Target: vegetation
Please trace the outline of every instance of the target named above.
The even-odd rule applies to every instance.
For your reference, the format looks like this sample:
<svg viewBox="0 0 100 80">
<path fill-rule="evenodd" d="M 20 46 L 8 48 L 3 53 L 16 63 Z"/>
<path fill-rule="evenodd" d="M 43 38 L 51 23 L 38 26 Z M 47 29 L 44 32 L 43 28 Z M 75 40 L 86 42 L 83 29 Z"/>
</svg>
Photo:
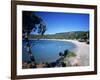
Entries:
<svg viewBox="0 0 100 80">
<path fill-rule="evenodd" d="M 41 62 L 43 63 L 36 63 L 34 60 L 26 62 L 23 62 L 23 68 L 22 66 L 23 69 L 30 68 L 44 68 L 57 67 L 62 67 L 71 66 L 69 60 L 68 59 L 72 57 L 75 57 L 77 55 L 75 53 L 68 50 L 65 50 L 64 53 L 60 52 L 59 54 L 60 58 L 59 59 L 55 61 L 50 63 L 46 62 L 47 63 Z"/>
<path fill-rule="evenodd" d="M 71 57 L 75 57 L 77 55 L 73 52 L 68 50 L 65 50 L 63 56 L 66 57 L 70 58 Z M 62 55 L 61 54 L 61 56 L 62 56 Z"/>
<path fill-rule="evenodd" d="M 74 31 L 72 32 L 66 32 L 53 34 L 47 34 L 42 36 L 38 35 L 32 35 L 31 33 L 30 38 L 31 39 L 80 39 L 84 38 L 85 39 L 89 39 L 89 31 Z"/>
<path fill-rule="evenodd" d="M 43 19 L 42 19 L 38 16 L 34 13 L 36 12 L 28 11 L 23 11 L 22 13 L 23 17 L 22 15 L 22 21 L 23 25 L 21 26 L 23 26 L 22 33 L 23 40 L 25 40 L 25 45 L 26 43 L 25 47 L 26 45 L 26 51 L 27 49 L 26 54 L 27 52 L 30 58 L 29 61 L 29 65 L 36 65 L 34 64 L 30 64 L 32 63 L 36 62 L 35 61 L 33 54 L 32 54 L 30 40 L 29 39 L 31 31 L 32 32 L 38 32 L 38 34 L 43 35 L 44 34 L 46 30 L 46 26 L 43 21 Z M 25 64 L 27 64 L 26 62 Z"/>
<path fill-rule="evenodd" d="M 23 11 L 23 17 L 22 15 L 23 19 L 23 34 L 26 33 L 30 34 L 30 32 L 34 31 L 34 33 L 37 29 L 38 31 L 37 30 L 38 33 L 43 35 L 44 34 L 46 30 L 46 26 L 43 21 L 43 19 L 42 19 L 38 16 L 34 13 L 36 12 L 28 11 Z"/>
<path fill-rule="evenodd" d="M 73 52 L 69 51 L 67 57 L 75 57 L 77 55 Z"/>
<path fill-rule="evenodd" d="M 60 57 L 59 62 L 60 66 L 64 67 L 69 66 L 71 65 L 69 61 L 69 58 L 74 57 L 77 55 L 73 52 L 68 50 L 65 50 L 64 53 L 60 52 L 59 55 Z M 60 65 L 60 63 L 61 63 L 61 64 Z"/>
<path fill-rule="evenodd" d="M 68 62 L 68 58 L 73 57 L 77 56 L 76 55 L 75 53 L 68 50 L 65 50 L 64 53 L 60 52 L 59 54 L 60 58 L 54 62 L 48 63 L 36 63 L 34 56 L 32 53 L 31 48 L 30 39 L 89 39 L 89 31 L 75 31 L 67 32 L 52 34 L 45 34 L 44 36 L 44 34 L 46 30 L 46 25 L 43 20 L 42 18 L 35 14 L 35 12 L 29 11 L 23 11 L 22 16 L 23 14 L 22 18 L 22 22 L 23 26 L 22 24 L 23 29 L 22 30 L 22 34 L 23 40 L 25 40 L 26 51 L 27 50 L 26 54 L 27 52 L 30 58 L 29 61 L 24 62 L 24 60 L 22 64 L 23 64 L 22 67 L 23 69 L 30 68 L 34 68 L 49 67 L 65 67 L 70 65 L 69 60 Z M 38 34 L 39 35 L 33 34 L 29 34 L 32 32 L 37 32 Z"/>
</svg>

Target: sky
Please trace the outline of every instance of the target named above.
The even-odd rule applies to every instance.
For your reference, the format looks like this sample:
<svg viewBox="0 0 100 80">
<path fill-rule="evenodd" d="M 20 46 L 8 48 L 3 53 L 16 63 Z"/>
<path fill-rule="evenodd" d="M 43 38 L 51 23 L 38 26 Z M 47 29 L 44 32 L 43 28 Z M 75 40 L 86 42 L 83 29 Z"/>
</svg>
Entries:
<svg viewBox="0 0 100 80">
<path fill-rule="evenodd" d="M 54 12 L 35 12 L 36 15 L 42 18 L 44 22 L 46 25 L 47 29 L 45 33 L 46 34 L 53 34 L 63 32 L 78 31 L 88 31 L 89 29 L 89 14 L 75 13 L 68 13 Z"/>
</svg>

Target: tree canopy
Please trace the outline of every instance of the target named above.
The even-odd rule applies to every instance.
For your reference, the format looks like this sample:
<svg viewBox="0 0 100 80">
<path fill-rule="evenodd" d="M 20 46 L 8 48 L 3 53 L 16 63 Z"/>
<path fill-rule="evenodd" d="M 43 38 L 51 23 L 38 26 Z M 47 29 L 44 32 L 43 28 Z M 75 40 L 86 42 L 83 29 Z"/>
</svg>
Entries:
<svg viewBox="0 0 100 80">
<path fill-rule="evenodd" d="M 36 12 L 28 11 L 23 11 L 22 16 L 23 14 L 22 18 L 23 16 L 22 20 L 23 18 L 23 26 L 22 24 L 23 28 L 23 34 L 26 33 L 30 34 L 30 33 L 33 29 L 34 33 L 37 29 L 38 31 L 38 33 L 42 35 L 44 34 L 46 30 L 46 26 L 43 21 L 43 19 L 42 19 L 38 16 L 34 13 Z"/>
</svg>

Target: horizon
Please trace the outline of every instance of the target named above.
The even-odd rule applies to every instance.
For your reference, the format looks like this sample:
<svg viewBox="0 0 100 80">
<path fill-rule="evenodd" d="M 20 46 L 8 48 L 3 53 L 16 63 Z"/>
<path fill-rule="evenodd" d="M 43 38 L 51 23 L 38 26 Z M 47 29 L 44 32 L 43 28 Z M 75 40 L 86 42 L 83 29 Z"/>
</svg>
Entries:
<svg viewBox="0 0 100 80">
<path fill-rule="evenodd" d="M 64 13 L 60 12 L 39 12 L 35 11 L 37 12 L 32 12 L 34 13 L 38 16 L 43 19 L 43 20 L 46 25 L 47 30 L 46 31 L 44 34 L 53 34 L 65 32 L 78 31 L 89 31 L 89 14 L 77 13 L 66 13 L 62 12 Z M 32 31 L 31 34 L 37 34 L 37 32 Z"/>
<path fill-rule="evenodd" d="M 44 35 L 53 35 L 61 33 L 65 33 L 74 32 L 88 32 L 90 30 L 86 31 L 75 31 L 63 32 L 55 33 L 45 34 L 44 32 Z M 41 35 L 39 34 L 34 34 L 37 35 Z M 32 33 L 31 35 L 33 35 Z"/>
</svg>

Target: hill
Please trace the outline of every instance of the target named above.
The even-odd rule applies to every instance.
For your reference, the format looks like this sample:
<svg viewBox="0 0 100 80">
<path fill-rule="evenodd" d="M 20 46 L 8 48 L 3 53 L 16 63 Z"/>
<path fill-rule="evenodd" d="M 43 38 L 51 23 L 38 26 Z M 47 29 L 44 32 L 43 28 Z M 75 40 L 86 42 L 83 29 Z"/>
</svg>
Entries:
<svg viewBox="0 0 100 80">
<path fill-rule="evenodd" d="M 88 39 L 89 37 L 89 31 L 72 31 L 70 32 L 65 32 L 53 34 L 46 34 L 42 36 L 40 35 L 31 34 L 30 37 L 30 39 L 42 39 L 40 38 L 45 39 L 82 39 L 83 38 Z"/>
</svg>

